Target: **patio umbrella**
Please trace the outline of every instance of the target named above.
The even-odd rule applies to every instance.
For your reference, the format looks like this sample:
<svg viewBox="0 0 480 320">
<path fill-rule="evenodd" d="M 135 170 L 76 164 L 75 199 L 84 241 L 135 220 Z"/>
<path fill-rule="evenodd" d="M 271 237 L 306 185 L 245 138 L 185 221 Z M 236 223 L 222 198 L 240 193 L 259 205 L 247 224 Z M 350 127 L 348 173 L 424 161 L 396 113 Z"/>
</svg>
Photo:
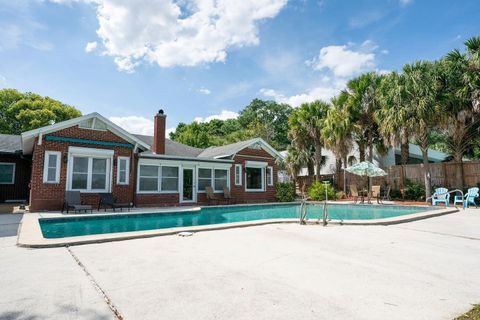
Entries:
<svg viewBox="0 0 480 320">
<path fill-rule="evenodd" d="M 350 173 L 361 176 L 372 177 L 384 176 L 388 174 L 382 169 L 378 167 L 372 163 L 368 161 L 364 161 L 359 163 L 358 163 L 347 168 L 345 170 Z"/>
</svg>

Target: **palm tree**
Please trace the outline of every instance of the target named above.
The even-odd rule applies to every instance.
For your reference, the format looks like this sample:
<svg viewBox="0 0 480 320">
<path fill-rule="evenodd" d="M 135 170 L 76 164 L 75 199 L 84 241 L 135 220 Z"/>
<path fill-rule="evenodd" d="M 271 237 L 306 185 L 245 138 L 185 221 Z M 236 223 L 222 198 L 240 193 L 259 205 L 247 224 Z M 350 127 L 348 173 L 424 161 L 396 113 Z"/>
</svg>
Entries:
<svg viewBox="0 0 480 320">
<path fill-rule="evenodd" d="M 379 130 L 384 140 L 389 146 L 394 147 L 400 145 L 401 155 L 401 164 L 404 165 L 408 163 L 409 157 L 409 146 L 410 128 L 407 127 L 407 122 L 404 122 L 402 118 L 402 113 L 404 110 L 406 102 L 405 81 L 405 76 L 396 72 L 392 72 L 382 78 L 378 93 L 378 97 L 380 108 L 375 113 L 376 120 L 379 125 Z"/>
<path fill-rule="evenodd" d="M 289 119 L 289 136 L 291 139 L 293 145 L 302 150 L 308 150 L 313 144 L 314 150 L 315 177 L 318 182 L 320 179 L 320 172 L 322 164 L 322 150 L 324 143 L 321 134 L 321 130 L 324 124 L 327 113 L 331 106 L 327 103 L 319 100 L 316 101 L 302 104 L 299 109 L 292 113 Z"/>
<path fill-rule="evenodd" d="M 284 164 L 287 171 L 292 180 L 296 189 L 298 177 L 299 172 L 308 164 L 309 159 L 309 155 L 306 151 L 289 146 L 287 150 L 288 152 L 285 158 L 285 162 Z"/>
<path fill-rule="evenodd" d="M 326 146 L 334 153 L 337 158 L 337 172 L 340 172 L 342 162 L 345 170 L 348 164 L 348 155 L 351 151 L 353 146 L 352 139 L 352 132 L 353 126 L 345 106 L 349 95 L 345 92 L 342 92 L 336 97 L 332 99 L 333 108 L 329 109 L 325 120 L 325 124 L 322 130 L 322 135 Z M 346 175 L 344 174 L 344 191 L 346 194 L 346 185 L 345 181 Z"/>
<path fill-rule="evenodd" d="M 374 114 L 378 107 L 377 91 L 381 77 L 374 72 L 373 72 L 363 74 L 358 77 L 351 80 L 347 83 L 347 92 L 349 97 L 347 104 L 349 109 L 348 112 L 352 117 L 352 121 L 357 125 L 353 136 L 359 148 L 360 157 L 360 161 L 364 161 L 366 148 L 368 148 L 368 160 L 373 161 L 373 148 L 375 143 L 375 139 L 379 137 L 377 124 L 375 120 Z"/>
<path fill-rule="evenodd" d="M 430 168 L 428 155 L 429 139 L 430 132 L 439 122 L 439 109 L 437 104 L 438 80 L 438 62 L 418 61 L 412 64 L 408 64 L 403 67 L 403 73 L 405 77 L 405 102 L 397 115 L 409 130 L 411 136 L 416 142 L 421 150 L 423 159 L 425 187 L 427 198 L 431 196 Z"/>
</svg>

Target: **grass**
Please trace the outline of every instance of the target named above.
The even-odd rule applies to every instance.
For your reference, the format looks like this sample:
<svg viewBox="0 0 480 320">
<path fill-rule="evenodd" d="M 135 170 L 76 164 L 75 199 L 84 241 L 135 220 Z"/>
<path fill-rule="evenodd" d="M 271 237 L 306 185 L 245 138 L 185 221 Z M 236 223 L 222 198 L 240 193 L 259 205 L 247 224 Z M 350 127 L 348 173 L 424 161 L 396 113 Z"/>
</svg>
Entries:
<svg viewBox="0 0 480 320">
<path fill-rule="evenodd" d="M 480 304 L 476 305 L 474 305 L 474 306 L 471 310 L 464 314 L 454 319 L 455 320 L 480 320 Z"/>
</svg>

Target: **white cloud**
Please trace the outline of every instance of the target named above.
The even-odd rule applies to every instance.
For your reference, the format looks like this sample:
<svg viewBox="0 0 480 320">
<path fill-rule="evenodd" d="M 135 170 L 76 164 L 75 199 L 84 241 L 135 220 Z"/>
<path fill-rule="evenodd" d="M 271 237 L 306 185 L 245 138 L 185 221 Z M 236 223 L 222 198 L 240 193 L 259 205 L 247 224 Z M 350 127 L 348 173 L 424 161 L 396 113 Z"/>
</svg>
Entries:
<svg viewBox="0 0 480 320">
<path fill-rule="evenodd" d="M 355 51 L 351 49 L 351 45 L 334 45 L 321 48 L 319 55 L 311 60 L 307 61 L 307 63 L 317 70 L 328 69 L 337 77 L 350 77 L 375 67 L 375 53 L 373 52 L 376 48 L 376 46 L 372 46 L 372 42 L 364 42 L 363 46 L 367 51 Z"/>
<path fill-rule="evenodd" d="M 162 67 L 183 66 L 195 66 L 203 63 L 224 62 L 227 55 L 227 50 L 231 48 L 255 45 L 259 44 L 258 29 L 258 22 L 264 19 L 275 17 L 286 4 L 288 0 L 245 0 L 241 1 L 219 0 L 215 1 L 207 0 L 194 0 L 190 2 L 173 0 L 139 0 L 135 1 L 119 0 L 83 0 L 95 4 L 97 9 L 97 17 L 99 25 L 97 32 L 105 48 L 104 54 L 114 57 L 115 62 L 120 70 L 132 72 L 137 65 L 143 61 L 155 63 Z M 64 0 L 53 0 L 57 2 L 73 2 Z"/>
<path fill-rule="evenodd" d="M 7 81 L 6 77 L 0 74 L 0 86 L 6 85 Z"/>
<path fill-rule="evenodd" d="M 176 131 L 176 127 L 171 127 L 173 128 L 167 128 L 166 131 L 166 137 L 168 138 L 170 137 L 170 133 L 174 133 Z"/>
<path fill-rule="evenodd" d="M 88 42 L 85 47 L 85 52 L 89 53 L 95 50 L 96 50 L 97 46 L 97 42 L 95 41 L 91 42 Z"/>
<path fill-rule="evenodd" d="M 127 131 L 131 133 L 141 134 L 146 135 L 153 135 L 154 124 L 153 119 L 151 119 L 139 116 L 126 116 L 124 117 L 110 117 L 109 120 L 116 124 Z"/>
<path fill-rule="evenodd" d="M 211 93 L 211 91 L 209 89 L 205 88 L 201 87 L 203 88 L 198 89 L 197 91 L 202 94 L 206 95 L 210 95 Z"/>
<path fill-rule="evenodd" d="M 236 112 L 227 110 L 223 110 L 219 113 L 221 114 L 212 115 L 205 118 L 201 117 L 196 117 L 195 116 L 194 121 L 199 122 L 208 122 L 215 119 L 224 120 L 230 119 L 234 119 L 238 118 L 239 114 Z"/>
<path fill-rule="evenodd" d="M 412 3 L 414 1 L 412 0 L 399 0 L 400 7 L 401 6 L 406 6 Z"/>
</svg>

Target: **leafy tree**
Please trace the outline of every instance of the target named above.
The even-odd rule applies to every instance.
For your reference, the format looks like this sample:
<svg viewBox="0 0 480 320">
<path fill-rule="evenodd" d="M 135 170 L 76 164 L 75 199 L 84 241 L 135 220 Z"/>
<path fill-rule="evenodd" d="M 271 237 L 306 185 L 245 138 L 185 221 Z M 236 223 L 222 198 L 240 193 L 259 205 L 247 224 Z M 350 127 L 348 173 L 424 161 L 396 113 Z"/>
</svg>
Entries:
<svg viewBox="0 0 480 320">
<path fill-rule="evenodd" d="M 14 89 L 2 89 L 0 92 L 0 133 L 9 134 L 19 134 L 23 132 L 45 126 L 49 124 L 62 121 L 81 116 L 81 112 L 75 108 L 48 97 L 44 97 L 33 93 L 22 93 Z"/>
</svg>

